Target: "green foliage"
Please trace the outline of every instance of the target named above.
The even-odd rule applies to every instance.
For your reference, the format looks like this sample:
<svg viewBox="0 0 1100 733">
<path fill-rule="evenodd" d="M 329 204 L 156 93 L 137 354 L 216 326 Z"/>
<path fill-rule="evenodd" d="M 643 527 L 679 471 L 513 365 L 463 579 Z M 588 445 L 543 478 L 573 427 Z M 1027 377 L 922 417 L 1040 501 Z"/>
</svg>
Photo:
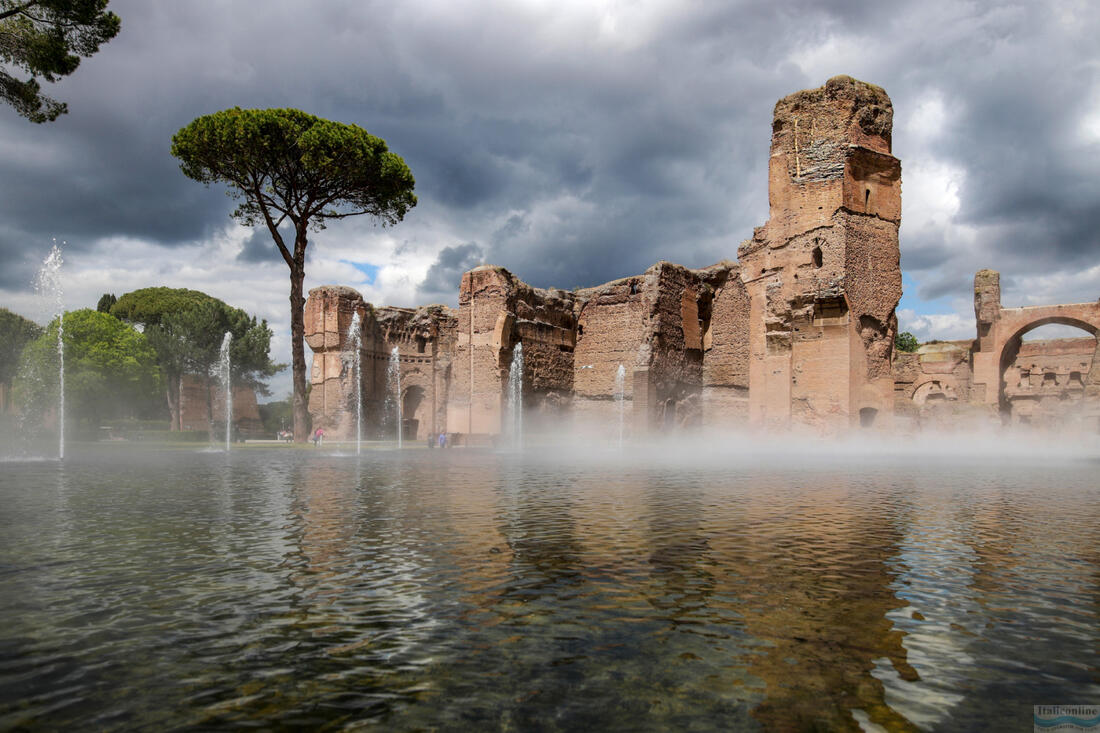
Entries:
<svg viewBox="0 0 1100 733">
<path fill-rule="evenodd" d="M 83 57 L 89 57 L 98 51 L 100 45 L 109 41 L 119 33 L 120 18 L 106 9 L 109 0 L 0 0 L 0 61 L 9 68 L 28 74 L 30 78 L 21 79 L 0 68 L 0 97 L 9 104 L 22 116 L 36 123 L 51 121 L 67 111 L 66 105 L 43 94 L 38 79 L 53 82 L 74 72 Z"/>
<path fill-rule="evenodd" d="M 895 347 L 898 351 L 905 352 L 916 352 L 920 346 L 915 336 L 909 332 L 900 332 L 895 339 Z"/>
<path fill-rule="evenodd" d="M 43 330 L 40 326 L 27 319 L 4 308 L 0 308 L 0 384 L 10 384 L 16 373 L 20 356 L 27 344 L 40 336 Z"/>
<path fill-rule="evenodd" d="M 103 313 L 110 313 L 112 307 L 116 304 L 117 300 L 116 296 L 110 293 L 106 293 L 102 295 L 97 304 L 96 311 Z"/>
<path fill-rule="evenodd" d="M 265 433 L 273 435 L 282 430 L 290 429 L 292 426 L 293 414 L 291 398 L 289 396 L 284 400 L 258 404 L 258 409 Z"/>
<path fill-rule="evenodd" d="M 232 333 L 229 354 L 235 384 L 245 383 L 264 395 L 268 393 L 266 386 L 262 381 L 286 367 L 272 362 L 269 357 L 270 341 L 272 333 L 265 320 L 259 323 L 242 310 L 230 307 L 220 300 L 209 298 L 204 302 L 188 309 L 165 315 L 158 326 L 148 330 L 149 336 L 163 350 L 171 364 L 180 366 L 183 372 L 214 376 L 219 364 L 221 347 L 225 332 Z"/>
<path fill-rule="evenodd" d="M 160 377 L 154 352 L 141 333 L 110 315 L 89 309 L 64 314 L 65 387 L 66 415 L 96 427 L 103 419 L 146 415 L 152 411 L 160 385 Z M 57 342 L 58 322 L 55 318 L 42 334 L 24 349 L 14 390 L 17 403 L 22 406 L 24 414 L 33 414 L 37 408 L 52 407 L 58 400 L 58 365 Z"/>
<path fill-rule="evenodd" d="M 360 127 L 326 120 L 294 109 L 246 110 L 235 108 L 197 118 L 173 136 L 171 153 L 180 160 L 183 174 L 201 183 L 228 183 L 231 195 L 241 202 L 233 215 L 245 226 L 280 224 L 286 217 L 303 226 L 309 224 L 322 229 L 324 219 L 369 214 L 388 224 L 397 223 L 416 202 L 413 175 L 402 159 L 389 151 L 385 142 Z"/>
<path fill-rule="evenodd" d="M 140 323 L 147 327 L 159 324 L 164 315 L 189 309 L 201 303 L 215 299 L 200 291 L 179 288 L 157 287 L 150 287 L 133 291 L 125 294 L 115 302 L 110 311 L 115 317 L 134 323 Z"/>
<path fill-rule="evenodd" d="M 128 321 L 143 324 L 146 338 L 157 353 L 158 361 L 167 378 L 177 378 L 185 372 L 212 376 L 218 361 L 222 339 L 227 331 L 233 335 L 230 351 L 235 383 L 244 383 L 263 394 L 268 394 L 262 381 L 286 367 L 270 361 L 269 354 L 272 333 L 265 320 L 260 322 L 246 313 L 200 291 L 162 287 L 138 289 L 123 295 L 111 309 L 111 314 Z"/>
</svg>

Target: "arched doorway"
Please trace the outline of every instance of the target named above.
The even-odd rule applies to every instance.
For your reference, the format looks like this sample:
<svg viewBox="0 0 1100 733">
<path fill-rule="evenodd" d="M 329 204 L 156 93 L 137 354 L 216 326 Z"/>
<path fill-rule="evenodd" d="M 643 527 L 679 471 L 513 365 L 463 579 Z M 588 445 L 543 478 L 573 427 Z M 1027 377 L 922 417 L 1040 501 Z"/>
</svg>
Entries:
<svg viewBox="0 0 1100 733">
<path fill-rule="evenodd" d="M 421 386 L 413 385 L 405 389 L 402 400 L 403 436 L 406 440 L 417 440 L 419 427 L 422 417 L 419 412 L 424 402 L 425 391 Z"/>
<path fill-rule="evenodd" d="M 1091 380 L 1100 378 L 1095 361 L 1097 345 L 1097 329 L 1092 324 L 1072 318 L 1047 317 L 1038 319 L 1019 328 L 1005 342 L 999 358 L 998 387 L 998 404 L 1002 419 L 1007 424 L 1029 424 L 1051 427 L 1071 424 L 1080 420 L 1096 419 L 1091 413 L 1100 409 L 1100 405 L 1086 405 L 1086 392 Z"/>
</svg>

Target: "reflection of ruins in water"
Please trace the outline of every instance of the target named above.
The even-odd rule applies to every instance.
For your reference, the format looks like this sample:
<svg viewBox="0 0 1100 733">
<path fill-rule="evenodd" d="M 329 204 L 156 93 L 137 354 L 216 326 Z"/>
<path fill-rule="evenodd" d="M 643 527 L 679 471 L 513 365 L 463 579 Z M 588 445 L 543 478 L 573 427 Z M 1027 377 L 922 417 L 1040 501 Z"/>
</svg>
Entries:
<svg viewBox="0 0 1100 733">
<path fill-rule="evenodd" d="M 906 513 L 900 491 L 873 497 L 864 495 L 868 485 L 842 470 L 817 472 L 808 486 L 807 477 L 776 474 L 751 476 L 752 489 L 739 497 L 737 530 L 713 545 L 724 566 L 737 569 L 744 628 L 758 644 L 749 658 L 748 673 L 762 685 L 763 700 L 751 713 L 769 730 L 797 730 L 816 728 L 834 730 L 857 729 L 857 721 L 870 721 L 891 730 L 909 730 L 909 723 L 885 702 L 883 685 L 872 673 L 882 659 L 904 679 L 915 679 L 900 634 L 887 615 L 904 605 L 891 588 L 897 572 L 892 567 Z"/>
</svg>

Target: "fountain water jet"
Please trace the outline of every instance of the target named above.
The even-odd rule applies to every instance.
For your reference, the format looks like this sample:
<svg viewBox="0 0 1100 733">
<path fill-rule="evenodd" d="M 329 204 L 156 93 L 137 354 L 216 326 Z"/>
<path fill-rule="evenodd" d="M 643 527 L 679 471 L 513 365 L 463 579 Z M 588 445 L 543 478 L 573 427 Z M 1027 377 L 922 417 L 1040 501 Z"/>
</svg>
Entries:
<svg viewBox="0 0 1100 733">
<path fill-rule="evenodd" d="M 615 398 L 617 402 L 618 410 L 618 446 L 621 451 L 623 444 L 625 397 L 624 393 L 625 389 L 625 365 L 619 364 L 616 374 L 615 383 Z"/>
<path fill-rule="evenodd" d="M 231 362 L 230 349 L 232 334 L 227 331 L 224 335 L 220 350 L 220 379 L 225 401 L 225 448 L 228 453 L 231 445 L 232 405 Z"/>
<path fill-rule="evenodd" d="M 57 343 L 57 350 L 59 367 L 58 410 L 59 444 L 59 459 L 64 459 L 65 445 L 65 379 L 63 334 L 64 336 L 64 303 L 60 272 L 64 260 L 55 239 L 54 244 L 38 273 L 35 284 L 38 294 L 47 297 L 53 297 L 58 324 Z"/>
<path fill-rule="evenodd" d="M 403 424 L 401 390 L 400 357 L 398 346 L 392 349 L 387 372 L 387 402 L 393 399 L 394 407 L 393 412 L 396 418 L 397 446 L 400 450 L 403 445 Z M 388 409 L 387 415 L 392 412 Z"/>
<path fill-rule="evenodd" d="M 511 365 L 509 370 L 508 391 L 508 408 L 507 417 L 512 434 L 513 446 L 518 449 L 522 449 L 523 445 L 523 377 L 524 363 L 522 343 L 517 343 L 514 348 Z"/>
<path fill-rule="evenodd" d="M 354 312 L 347 334 L 347 343 L 351 348 L 350 365 L 354 367 L 356 410 L 356 454 L 361 455 L 362 413 L 362 389 L 361 366 L 361 335 L 359 314 Z"/>
</svg>

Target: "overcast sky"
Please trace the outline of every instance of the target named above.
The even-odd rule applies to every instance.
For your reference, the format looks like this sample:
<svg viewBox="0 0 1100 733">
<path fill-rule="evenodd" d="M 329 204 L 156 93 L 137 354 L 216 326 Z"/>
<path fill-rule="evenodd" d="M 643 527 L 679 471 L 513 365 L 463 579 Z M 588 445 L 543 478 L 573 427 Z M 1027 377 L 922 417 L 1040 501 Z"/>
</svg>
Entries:
<svg viewBox="0 0 1100 733">
<path fill-rule="evenodd" d="M 120 35 L 49 92 L 69 103 L 70 112 L 55 122 L 37 126 L 0 107 L 0 304 L 43 322 L 48 315 L 30 285 L 53 240 L 64 242 L 66 306 L 93 307 L 101 294 L 158 285 L 200 289 L 270 321 L 277 360 L 289 362 L 289 274 L 266 233 L 236 226 L 224 188 L 207 188 L 184 177 L 169 152 L 171 135 L 197 116 L 229 107 L 291 107 L 367 128 L 406 160 L 416 178 L 419 203 L 398 226 L 384 229 L 360 216 L 313 235 L 305 285 L 350 284 L 375 304 L 456 303 L 459 273 L 482 262 L 503 265 L 534 286 L 583 287 L 639 272 L 661 258 L 697 268 L 736 255 L 737 245 L 767 218 L 766 170 L 772 108 L 777 98 L 845 73 L 886 88 L 895 108 L 894 150 L 903 168 L 901 327 L 922 339 L 973 337 L 972 277 L 983 266 L 1001 270 L 1005 305 L 1093 301 L 1100 293 L 1100 5 L 1084 0 L 994 3 L 953 0 L 746 2 L 531 0 L 523 2 L 316 0 L 111 0 L 123 23 Z M 280 395 L 290 390 L 288 373 L 272 383 Z"/>
</svg>

